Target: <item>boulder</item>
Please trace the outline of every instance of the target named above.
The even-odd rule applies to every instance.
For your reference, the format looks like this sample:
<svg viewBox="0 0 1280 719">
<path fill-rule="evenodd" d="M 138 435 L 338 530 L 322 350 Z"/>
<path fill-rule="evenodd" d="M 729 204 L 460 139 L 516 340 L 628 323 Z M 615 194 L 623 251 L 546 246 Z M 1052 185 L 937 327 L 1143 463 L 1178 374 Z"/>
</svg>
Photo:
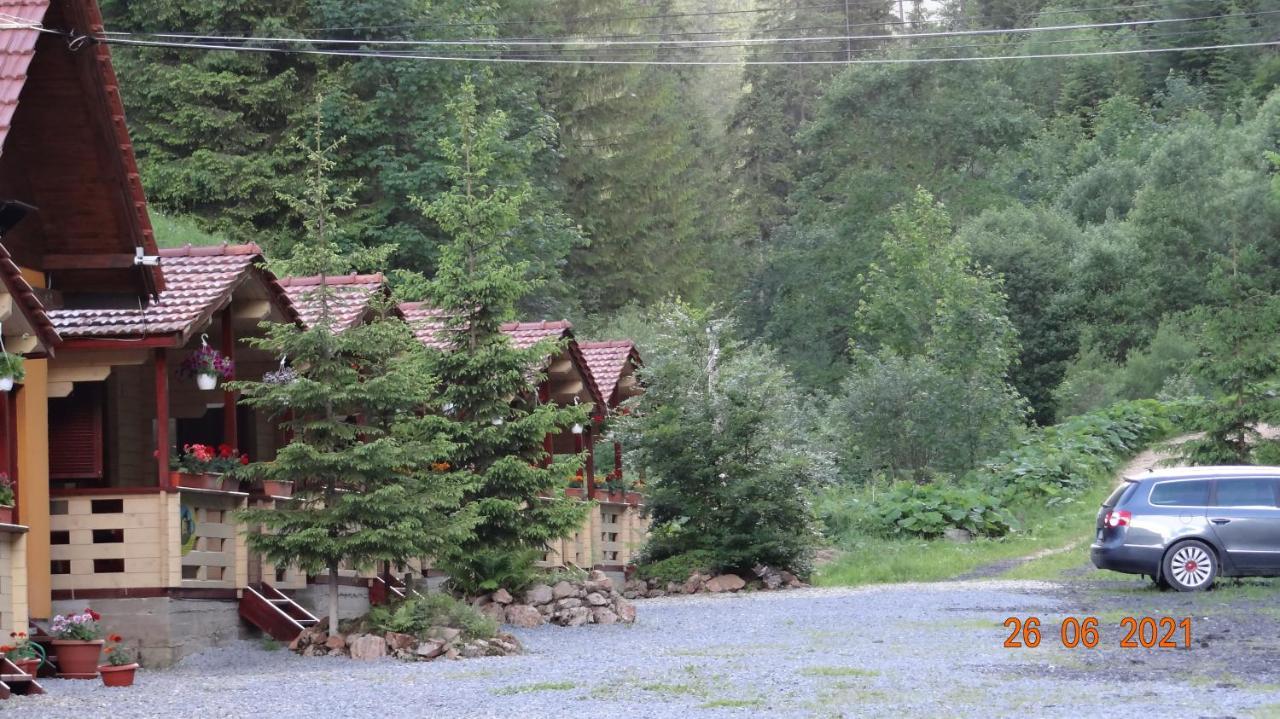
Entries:
<svg viewBox="0 0 1280 719">
<path fill-rule="evenodd" d="M 569 582 L 562 580 L 552 587 L 552 594 L 554 599 L 559 599 L 576 596 L 579 589 Z"/>
<path fill-rule="evenodd" d="M 443 656 L 447 659 L 454 660 L 459 658 L 459 653 L 457 649 L 450 647 Z"/>
<path fill-rule="evenodd" d="M 688 594 L 694 594 L 704 589 L 706 582 L 706 578 L 699 573 L 694 572 L 684 584 L 682 588 L 683 593 Z"/>
<path fill-rule="evenodd" d="M 395 651 L 412 649 L 417 642 L 416 638 L 412 635 L 403 633 L 391 632 L 386 632 L 384 639 L 391 650 Z"/>
<path fill-rule="evenodd" d="M 575 597 L 566 597 L 555 602 L 555 607 L 556 611 L 561 611 L 573 608 L 581 607 L 583 603 L 582 600 Z"/>
<path fill-rule="evenodd" d="M 345 649 L 347 645 L 346 640 L 340 635 L 331 635 L 324 643 L 325 647 L 330 650 L 336 650 L 340 651 Z"/>
<path fill-rule="evenodd" d="M 428 660 L 438 657 L 446 651 L 446 644 L 438 640 L 430 640 L 419 643 L 414 653 L 420 658 Z"/>
<path fill-rule="evenodd" d="M 601 624 L 613 624 L 619 621 L 618 615 L 610 609 L 606 607 L 597 607 L 592 610 L 592 615 L 594 623 Z"/>
<path fill-rule="evenodd" d="M 568 627 L 580 626 L 588 623 L 592 618 L 592 614 L 587 608 L 579 606 L 563 610 L 557 614 L 559 624 Z"/>
<path fill-rule="evenodd" d="M 680 594 L 683 590 L 683 585 L 679 583 L 673 582 L 668 582 L 665 589 L 666 593 L 671 594 Z M 658 589 L 656 586 L 653 588 Z"/>
<path fill-rule="evenodd" d="M 371 635 L 353 635 L 352 641 L 348 643 L 352 660 L 376 660 L 386 656 L 386 642 L 382 637 Z"/>
<path fill-rule="evenodd" d="M 506 605 L 510 604 L 514 601 L 512 595 L 504 589 L 499 589 L 492 594 L 492 598 L 495 603 Z"/>
<path fill-rule="evenodd" d="M 525 604 L 537 606 L 547 604 L 555 598 L 551 587 L 544 584 L 539 584 L 533 586 L 526 591 L 524 599 Z"/>
<path fill-rule="evenodd" d="M 489 643 L 485 640 L 481 639 L 477 639 L 463 645 L 459 652 L 463 658 L 473 658 L 485 656 L 489 653 Z"/>
<path fill-rule="evenodd" d="M 547 617 L 554 613 L 555 608 L 553 604 L 548 603 L 537 606 L 536 608 L 542 616 Z"/>
<path fill-rule="evenodd" d="M 484 615 L 492 619 L 500 624 L 505 621 L 505 606 L 495 602 L 479 607 L 479 612 Z"/>
<path fill-rule="evenodd" d="M 617 615 L 620 621 L 624 623 L 633 623 L 636 618 L 636 609 L 634 604 L 624 599 L 619 599 L 614 602 L 613 610 Z"/>
<path fill-rule="evenodd" d="M 662 597 L 667 595 L 667 592 L 660 589 L 656 589 L 649 592 L 646 596 L 649 598 L 657 598 Z M 623 597 L 627 599 L 632 599 L 629 597 Z"/>
<path fill-rule="evenodd" d="M 735 574 L 728 573 L 716 576 L 705 583 L 705 589 L 710 592 L 716 593 L 725 592 L 733 592 L 741 590 L 746 584 L 745 580 Z"/>
<path fill-rule="evenodd" d="M 601 570 L 594 569 L 588 572 L 587 577 L 587 581 L 599 581 L 608 579 L 608 575 Z"/>
<path fill-rule="evenodd" d="M 505 623 L 514 626 L 524 628 L 531 628 L 539 626 L 544 623 L 543 615 L 535 608 L 528 605 L 514 604 L 506 607 Z"/>
<path fill-rule="evenodd" d="M 586 597 L 586 604 L 595 607 L 603 606 L 608 604 L 610 600 L 606 595 L 598 592 L 591 592 Z"/>
<path fill-rule="evenodd" d="M 450 643 L 461 637 L 461 630 L 451 627 L 437 626 L 433 626 L 428 629 L 427 636 L 433 639 L 438 639 L 446 643 Z"/>
<path fill-rule="evenodd" d="M 957 543 L 969 543 L 972 538 L 972 533 L 965 529 L 952 527 L 944 530 L 943 536 L 948 542 Z"/>
</svg>

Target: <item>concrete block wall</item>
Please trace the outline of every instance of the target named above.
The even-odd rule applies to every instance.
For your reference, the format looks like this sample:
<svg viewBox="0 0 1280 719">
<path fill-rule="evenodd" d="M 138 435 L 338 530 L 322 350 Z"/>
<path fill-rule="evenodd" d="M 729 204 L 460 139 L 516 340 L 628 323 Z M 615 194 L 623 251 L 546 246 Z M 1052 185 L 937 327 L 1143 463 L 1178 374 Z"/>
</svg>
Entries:
<svg viewBox="0 0 1280 719">
<path fill-rule="evenodd" d="M 124 637 L 126 646 L 136 651 L 143 667 L 158 668 L 171 666 L 186 656 L 205 649 L 224 645 L 237 639 L 251 637 L 238 616 L 238 603 L 232 600 L 204 600 L 152 597 L 145 598 L 75 600 L 58 600 L 53 603 L 54 612 L 60 614 L 78 612 L 89 607 L 102 614 L 102 625 L 106 633 L 119 633 Z"/>
</svg>

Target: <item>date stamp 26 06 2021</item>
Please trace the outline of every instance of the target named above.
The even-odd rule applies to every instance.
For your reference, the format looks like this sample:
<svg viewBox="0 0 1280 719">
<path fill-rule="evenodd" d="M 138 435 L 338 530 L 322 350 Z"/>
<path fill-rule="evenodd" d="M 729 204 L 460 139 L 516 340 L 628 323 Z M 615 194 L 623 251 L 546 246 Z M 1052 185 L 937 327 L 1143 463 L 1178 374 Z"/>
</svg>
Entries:
<svg viewBox="0 0 1280 719">
<path fill-rule="evenodd" d="M 1126 649 L 1174 649 L 1191 647 L 1192 627 L 1191 617 L 1125 617 L 1120 620 L 1119 629 L 1121 636 L 1119 647 Z M 1064 648 L 1095 648 L 1102 641 L 1098 619 L 1094 617 L 1081 617 L 1068 616 L 1063 619 L 1059 628 L 1059 641 Z M 1006 648 L 1034 648 L 1040 646 L 1042 640 L 1041 621 L 1037 616 L 1024 617 L 1009 617 L 1002 623 L 1011 632 L 1002 644 Z"/>
</svg>

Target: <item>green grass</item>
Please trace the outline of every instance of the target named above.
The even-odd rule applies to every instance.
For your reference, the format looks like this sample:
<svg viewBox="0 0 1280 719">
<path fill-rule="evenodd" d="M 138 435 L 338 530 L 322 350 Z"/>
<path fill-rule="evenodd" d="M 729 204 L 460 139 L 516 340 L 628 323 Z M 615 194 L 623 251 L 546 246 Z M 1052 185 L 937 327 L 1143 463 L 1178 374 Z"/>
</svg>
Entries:
<svg viewBox="0 0 1280 719">
<path fill-rule="evenodd" d="M 798 672 L 802 675 L 809 676 L 832 677 L 869 677 L 876 676 L 879 672 L 853 667 L 817 666 L 803 668 Z"/>
<path fill-rule="evenodd" d="M 669 695 L 683 695 L 698 694 L 703 691 L 702 687 L 694 684 L 684 684 L 654 682 L 641 684 L 639 688 L 644 691 Z"/>
<path fill-rule="evenodd" d="M 706 702 L 700 705 L 700 708 L 735 708 L 758 707 L 764 703 L 758 699 L 741 700 L 729 699 L 720 699 Z"/>
<path fill-rule="evenodd" d="M 157 244 L 161 247 L 181 247 L 189 244 L 197 246 L 221 244 L 226 241 L 224 237 L 202 231 L 191 218 L 180 216 L 170 216 L 151 209 L 149 214 L 155 233 Z"/>
<path fill-rule="evenodd" d="M 564 691 L 574 689 L 576 685 L 571 682 L 542 682 L 530 684 L 506 687 L 493 690 L 492 693 L 496 695 L 512 695 L 537 692 L 550 691 Z"/>
<path fill-rule="evenodd" d="M 1113 478 L 1109 475 L 1095 481 L 1091 490 L 1074 502 L 1050 508 L 1038 507 L 1026 510 L 1018 517 L 1022 528 L 1006 537 L 995 539 L 979 538 L 963 545 L 942 540 L 858 538 L 841 543 L 845 553 L 833 563 L 822 568 L 815 578 L 815 584 L 822 586 L 844 586 L 913 581 L 932 581 L 948 579 L 996 562 L 1023 557 L 1041 550 L 1058 548 L 1080 541 L 1086 546 L 1094 531 L 1098 508 L 1112 488 Z M 1043 571 L 1035 567 L 1027 572 Z M 1067 562 L 1066 557 L 1054 561 Z"/>
</svg>

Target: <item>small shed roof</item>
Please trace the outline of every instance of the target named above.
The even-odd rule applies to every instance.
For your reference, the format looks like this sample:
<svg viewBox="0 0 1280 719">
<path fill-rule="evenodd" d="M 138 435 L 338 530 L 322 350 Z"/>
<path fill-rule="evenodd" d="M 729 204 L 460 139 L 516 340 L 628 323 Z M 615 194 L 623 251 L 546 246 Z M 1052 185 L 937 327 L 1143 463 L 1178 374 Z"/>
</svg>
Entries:
<svg viewBox="0 0 1280 719">
<path fill-rule="evenodd" d="M 8 294 L 12 297 L 17 308 L 28 326 L 43 346 L 44 350 L 50 352 L 61 342 L 61 338 L 34 290 L 8 252 L 4 247 L 0 245 L 0 280 Z"/>
<path fill-rule="evenodd" d="M 373 299 L 379 294 L 387 292 L 385 277 L 380 273 L 324 276 L 324 285 L 331 290 L 329 299 L 332 329 L 342 331 L 358 324 L 364 319 L 372 308 Z M 286 291 L 306 326 L 310 327 L 319 321 L 321 309 L 318 291 L 321 286 L 321 278 L 317 276 L 280 278 L 279 283 Z"/>
<path fill-rule="evenodd" d="M 606 400 L 578 343 L 573 337 L 572 323 L 566 320 L 545 320 L 529 322 L 510 322 L 502 324 L 502 331 L 511 338 L 514 346 L 519 349 L 527 349 L 546 339 L 568 340 L 566 350 L 582 375 L 591 396 L 601 408 L 607 406 Z M 450 346 L 444 333 L 448 331 L 447 314 L 443 311 L 421 302 L 402 303 L 399 307 L 420 341 L 430 348 L 444 350 Z"/>
<path fill-rule="evenodd" d="M 169 285 L 155 301 L 140 309 L 86 308 L 50 310 L 49 314 L 56 328 L 67 338 L 115 337 L 177 335 L 182 345 L 218 311 L 229 305 L 236 290 L 246 283 L 255 280 L 264 285 L 269 300 L 288 321 L 300 322 L 298 313 L 278 280 L 262 266 L 262 251 L 254 244 L 163 249 L 159 252 Z"/>
<path fill-rule="evenodd" d="M 611 406 L 620 400 L 617 396 L 618 385 L 629 363 L 634 367 L 642 363 L 634 342 L 630 340 L 591 341 L 578 342 L 583 354 L 601 390 L 609 399 Z"/>
</svg>

